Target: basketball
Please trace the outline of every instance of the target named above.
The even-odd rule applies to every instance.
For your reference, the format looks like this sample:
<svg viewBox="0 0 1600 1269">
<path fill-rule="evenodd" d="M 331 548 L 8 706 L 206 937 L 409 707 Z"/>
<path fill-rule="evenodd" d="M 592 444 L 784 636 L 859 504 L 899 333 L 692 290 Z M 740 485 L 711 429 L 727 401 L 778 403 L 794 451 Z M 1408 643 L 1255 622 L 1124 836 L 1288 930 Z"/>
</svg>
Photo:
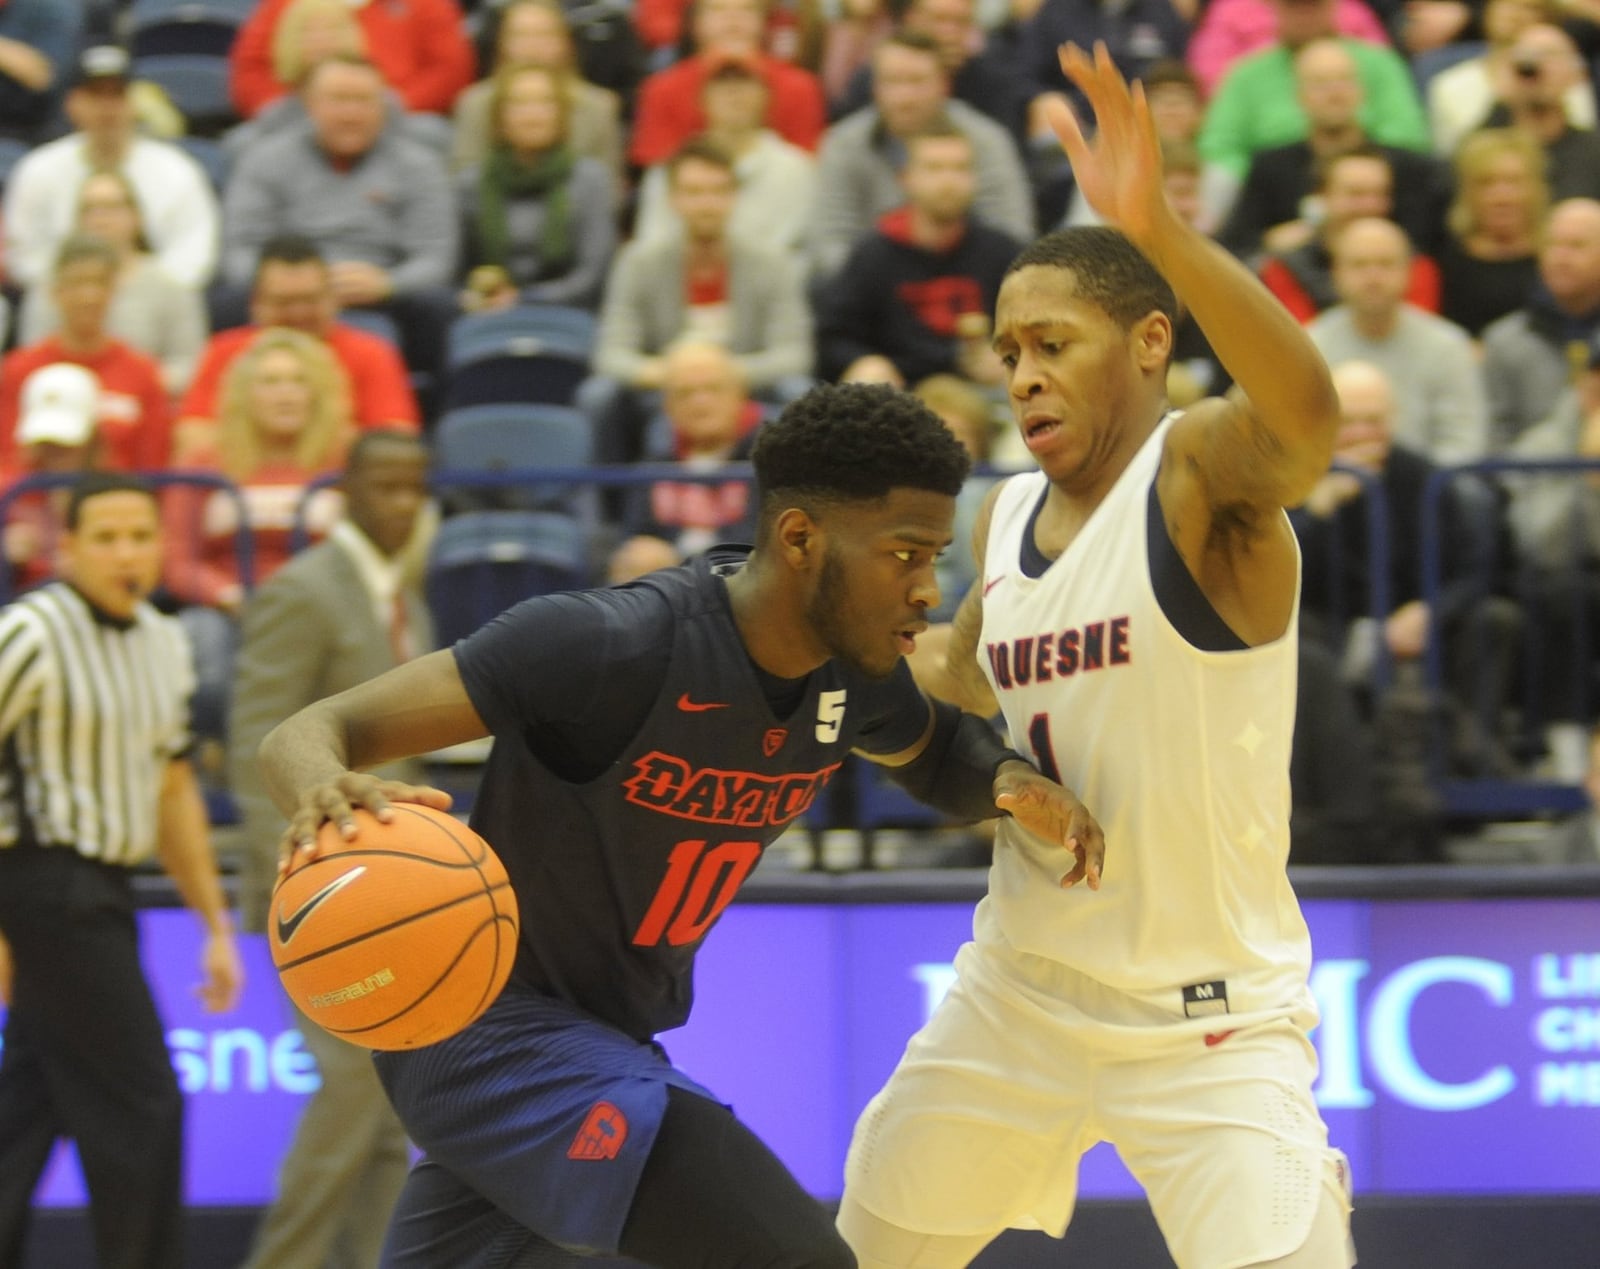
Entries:
<svg viewBox="0 0 1600 1269">
<path fill-rule="evenodd" d="M 284 988 L 299 1009 L 330 1034 L 354 1044 L 378 1050 L 412 1049 L 439 1042 L 462 1030 L 485 1011 L 507 981 L 515 956 L 519 925 L 517 905 L 503 864 L 484 840 L 449 814 L 414 804 L 395 803 L 393 820 L 385 824 L 366 811 L 357 810 L 358 835 L 347 842 L 330 822 L 319 830 L 320 855 L 292 866 L 275 887 L 267 922 L 271 954 Z"/>
</svg>

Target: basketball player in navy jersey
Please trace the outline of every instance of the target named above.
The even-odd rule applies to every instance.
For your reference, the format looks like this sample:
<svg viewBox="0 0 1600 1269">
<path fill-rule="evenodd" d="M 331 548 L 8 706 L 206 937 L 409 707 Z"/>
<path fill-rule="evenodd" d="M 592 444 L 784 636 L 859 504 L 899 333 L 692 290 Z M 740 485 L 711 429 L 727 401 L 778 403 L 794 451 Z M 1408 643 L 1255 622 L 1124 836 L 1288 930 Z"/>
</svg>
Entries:
<svg viewBox="0 0 1600 1269">
<path fill-rule="evenodd" d="M 387 816 L 391 800 L 448 805 L 442 792 L 353 774 L 354 769 L 485 735 L 496 738 L 471 822 L 503 858 L 520 902 L 522 942 L 510 985 L 487 1013 L 458 1036 L 415 1052 L 377 1054 L 379 1074 L 412 1139 L 425 1151 L 397 1208 L 384 1263 L 455 1268 L 575 1264 L 579 1252 L 624 1256 L 666 1269 L 843 1269 L 855 1260 L 820 1207 L 731 1111 L 669 1062 L 652 1038 L 687 1019 L 695 951 L 770 842 L 822 792 L 852 749 L 888 765 L 906 788 L 950 814 L 976 819 L 1008 810 L 1056 846 L 1058 883 L 1099 882 L 1102 837 L 1080 804 L 1001 744 L 987 723 L 923 697 L 904 662 L 938 598 L 933 561 L 950 541 L 954 501 L 969 468 L 964 450 L 937 418 L 911 396 L 863 386 L 816 388 L 763 430 L 753 455 L 760 514 L 755 548 L 718 548 L 694 564 L 649 575 L 629 587 L 540 598 L 519 605 L 450 651 L 423 658 L 291 717 L 261 747 L 264 775 L 291 822 L 285 844 L 309 856 L 322 821 L 353 835 L 352 806 Z"/>
<path fill-rule="evenodd" d="M 950 991 L 857 1123 L 838 1223 L 864 1269 L 959 1269 L 1007 1227 L 1064 1232 L 1073 1210 L 1081 1154 L 1108 1140 L 1145 1188 L 1175 1261 L 1185 1269 L 1346 1269 L 1352 1262 L 1347 1171 L 1315 1107 L 1309 936 L 1285 872 L 1289 843 L 1289 745 L 1294 721 L 1299 555 L 1284 509 L 1303 500 L 1329 465 L 1339 412 L 1326 366 L 1295 320 L 1225 252 L 1186 226 L 1165 203 L 1156 135 L 1142 90 L 1130 90 L 1105 53 L 1066 48 L 1061 66 L 1095 111 L 1099 133 L 1090 145 L 1065 107 L 1053 119 L 1082 192 L 1110 226 L 1047 235 L 1017 256 L 999 292 L 994 337 L 1020 433 L 1042 470 L 1009 479 L 988 499 L 973 536 L 981 573 L 950 626 L 925 642 L 914 667 L 927 688 L 986 717 L 1002 710 L 1013 739 L 1078 795 L 1103 826 L 1114 860 L 1098 893 L 1063 891 L 1051 881 L 1051 848 L 1016 821 L 1001 821 L 990 880 Z M 1236 392 L 1174 414 L 1164 398 L 1177 292 L 1236 382 Z M 919 661 L 942 638 L 942 660 Z"/>
</svg>

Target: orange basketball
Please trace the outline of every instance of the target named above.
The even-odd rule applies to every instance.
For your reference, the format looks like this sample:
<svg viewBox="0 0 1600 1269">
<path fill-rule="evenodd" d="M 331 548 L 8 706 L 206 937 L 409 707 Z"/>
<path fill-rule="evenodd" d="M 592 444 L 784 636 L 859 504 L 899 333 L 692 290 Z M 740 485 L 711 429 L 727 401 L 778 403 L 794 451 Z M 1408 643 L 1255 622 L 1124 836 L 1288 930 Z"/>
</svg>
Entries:
<svg viewBox="0 0 1600 1269">
<path fill-rule="evenodd" d="M 366 811 L 356 811 L 359 833 L 346 842 L 331 823 L 321 826 L 318 857 L 292 866 L 276 885 L 268 918 L 270 951 L 285 989 L 298 1008 L 330 1034 L 363 1047 L 384 1050 L 410 1049 L 436 1043 L 462 1030 L 486 1010 L 506 983 L 515 957 L 519 927 L 518 910 L 504 865 L 482 838 L 450 815 L 420 805 L 396 803 L 394 819 L 386 825 Z"/>
</svg>

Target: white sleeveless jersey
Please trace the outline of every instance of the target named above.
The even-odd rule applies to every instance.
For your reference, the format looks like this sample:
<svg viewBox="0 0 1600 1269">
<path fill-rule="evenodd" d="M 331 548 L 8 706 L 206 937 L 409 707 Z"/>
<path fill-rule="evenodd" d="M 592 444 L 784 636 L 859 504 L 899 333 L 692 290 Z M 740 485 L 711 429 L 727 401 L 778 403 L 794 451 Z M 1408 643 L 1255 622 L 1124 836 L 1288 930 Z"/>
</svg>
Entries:
<svg viewBox="0 0 1600 1269">
<path fill-rule="evenodd" d="M 1049 959 L 1172 1017 L 1208 1018 L 1214 1031 L 1221 1015 L 1290 1015 L 1310 1027 L 1317 1016 L 1306 984 L 1311 959 L 1308 931 L 1286 876 L 1290 807 L 1289 766 L 1297 677 L 1297 623 L 1270 645 L 1229 652 L 1198 651 L 1170 623 L 1153 591 L 1147 543 L 1147 507 L 1171 416 L 1155 431 L 1064 553 L 1036 579 L 1022 573 L 1023 542 L 1047 484 L 1040 472 L 1010 478 L 996 501 L 987 544 L 980 658 L 1002 708 L 1014 745 L 1075 792 L 1105 830 L 1106 854 L 1102 888 L 1058 888 L 1071 858 L 1006 818 L 1001 821 L 987 897 L 978 907 L 975 938 Z"/>
</svg>

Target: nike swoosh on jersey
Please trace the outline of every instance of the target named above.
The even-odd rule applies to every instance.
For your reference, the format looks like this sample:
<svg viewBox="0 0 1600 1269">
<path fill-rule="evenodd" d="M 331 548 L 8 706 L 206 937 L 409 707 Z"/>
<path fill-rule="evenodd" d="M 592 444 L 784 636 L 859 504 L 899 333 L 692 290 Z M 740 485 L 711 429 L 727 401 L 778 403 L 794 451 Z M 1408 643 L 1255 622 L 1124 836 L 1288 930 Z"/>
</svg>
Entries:
<svg viewBox="0 0 1600 1269">
<path fill-rule="evenodd" d="M 1234 1034 L 1234 1029 L 1217 1033 L 1205 1033 L 1204 1038 L 1205 1045 L 1208 1047 L 1215 1047 L 1221 1044 Z"/>
<path fill-rule="evenodd" d="M 727 703 L 715 702 L 696 702 L 691 700 L 688 694 L 684 692 L 677 701 L 677 708 L 684 712 L 702 712 L 726 708 L 728 707 Z"/>
<path fill-rule="evenodd" d="M 982 594 L 985 596 L 996 586 L 1005 579 L 1007 575 L 1001 575 L 985 582 Z"/>
<path fill-rule="evenodd" d="M 287 945 L 310 914 L 335 894 L 364 874 L 367 867 L 360 865 L 334 879 L 306 900 L 295 913 L 286 920 L 280 915 L 277 920 L 277 934 L 280 945 Z"/>
</svg>

